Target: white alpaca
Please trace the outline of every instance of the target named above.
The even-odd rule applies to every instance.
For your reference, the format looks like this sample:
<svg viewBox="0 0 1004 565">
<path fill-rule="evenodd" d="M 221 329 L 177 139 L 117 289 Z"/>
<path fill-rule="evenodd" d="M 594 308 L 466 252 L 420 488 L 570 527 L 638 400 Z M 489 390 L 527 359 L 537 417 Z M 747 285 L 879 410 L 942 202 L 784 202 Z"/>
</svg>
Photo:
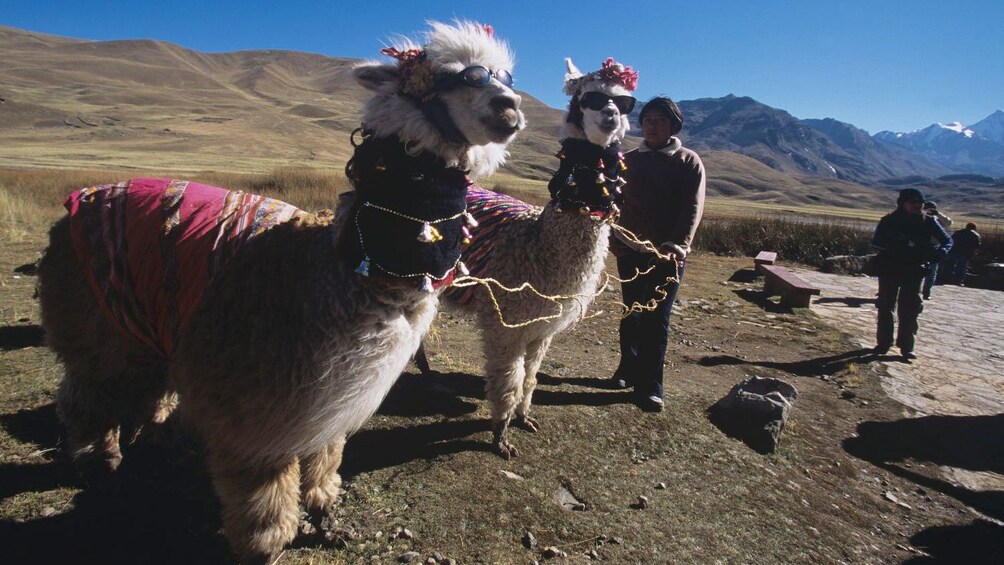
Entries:
<svg viewBox="0 0 1004 565">
<path fill-rule="evenodd" d="M 628 115 L 635 101 L 629 94 L 635 87 L 638 74 L 608 59 L 601 70 L 583 75 L 568 58 L 564 89 L 572 98 L 561 130 L 562 146 L 560 167 L 548 186 L 553 200 L 542 209 L 531 207 L 512 198 L 476 189 L 468 192 L 468 207 L 480 224 L 474 244 L 464 251 L 463 259 L 476 276 L 493 278 L 511 288 L 527 282 L 544 295 L 577 296 L 561 301 L 563 310 L 557 317 L 557 305 L 524 292 L 515 294 L 496 292 L 502 314 L 509 325 L 544 317 L 552 318 L 516 328 L 508 327 L 502 323 L 488 294 L 482 287 L 460 292 L 450 290 L 445 296 L 449 304 L 474 313 L 483 335 L 483 347 L 486 359 L 486 395 L 490 403 L 494 446 L 507 459 L 519 453 L 506 437 L 509 424 L 513 417 L 534 432 L 540 425 L 529 415 L 538 370 L 554 336 L 581 320 L 591 303 L 604 267 L 610 229 L 607 220 L 616 216 L 615 200 L 620 191 L 622 159 L 618 146 L 629 128 Z M 421 350 L 417 362 L 424 370 L 428 365 Z"/>
<path fill-rule="evenodd" d="M 383 51 L 399 60 L 393 64 L 364 63 L 354 69 L 355 78 L 375 93 L 365 107 L 363 140 L 346 170 L 357 190 L 340 202 L 336 222 L 330 215 L 301 213 L 274 201 L 253 200 L 258 208 L 277 215 L 275 224 L 242 244 L 211 278 L 198 305 L 176 336 L 153 335 L 153 347 L 121 333 L 116 315 L 143 300 L 140 288 L 110 298 L 90 291 L 90 269 L 111 269 L 107 289 L 138 275 L 115 264 L 80 260 L 71 234 L 92 226 L 74 224 L 71 217 L 56 223 L 39 275 L 42 317 L 51 346 L 67 366 L 58 396 L 59 414 L 68 428 L 69 450 L 78 465 L 93 475 L 109 475 L 120 463 L 119 429 L 165 419 L 180 394 L 182 415 L 203 442 L 228 541 L 243 561 L 272 561 L 296 535 L 300 497 L 312 514 L 329 509 L 339 492 L 338 474 L 345 439 L 372 415 L 428 331 L 439 297 L 427 287 L 448 283 L 460 258 L 468 170 L 488 174 L 505 159 L 505 146 L 524 125 L 519 98 L 510 88 L 513 61 L 508 45 L 495 39 L 490 26 L 432 23 L 424 47 L 405 43 Z M 142 192 L 137 186 L 160 186 L 156 180 L 103 186 L 75 193 L 74 205 L 83 207 L 97 198 L 131 205 L 147 197 L 159 205 L 171 201 L 172 191 L 195 190 L 182 181 L 173 181 L 162 193 Z M 147 255 L 170 252 L 170 223 L 178 218 L 150 219 L 157 245 L 144 250 Z M 250 196 L 212 189 L 226 195 L 227 203 Z M 96 233 L 115 234 L 116 225 L 98 226 Z"/>
</svg>

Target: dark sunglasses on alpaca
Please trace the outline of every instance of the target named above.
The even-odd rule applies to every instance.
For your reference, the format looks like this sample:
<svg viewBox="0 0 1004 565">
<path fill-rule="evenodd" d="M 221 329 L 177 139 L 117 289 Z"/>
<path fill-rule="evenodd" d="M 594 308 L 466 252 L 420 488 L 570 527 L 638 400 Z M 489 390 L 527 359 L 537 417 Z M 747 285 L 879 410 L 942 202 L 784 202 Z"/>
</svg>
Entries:
<svg viewBox="0 0 1004 565">
<path fill-rule="evenodd" d="M 612 97 L 600 92 L 592 91 L 582 95 L 580 99 L 580 105 L 585 108 L 598 111 L 605 107 L 609 101 L 612 101 L 621 114 L 628 114 L 633 110 L 636 100 L 634 97 L 626 95 L 616 96 Z"/>
<path fill-rule="evenodd" d="M 466 86 L 478 88 L 482 88 L 488 86 L 493 78 L 506 87 L 512 87 L 514 83 L 513 78 L 510 72 L 503 69 L 498 69 L 493 71 L 483 66 L 471 66 L 455 74 L 450 75 L 446 75 L 439 80 L 441 86 Z"/>
</svg>

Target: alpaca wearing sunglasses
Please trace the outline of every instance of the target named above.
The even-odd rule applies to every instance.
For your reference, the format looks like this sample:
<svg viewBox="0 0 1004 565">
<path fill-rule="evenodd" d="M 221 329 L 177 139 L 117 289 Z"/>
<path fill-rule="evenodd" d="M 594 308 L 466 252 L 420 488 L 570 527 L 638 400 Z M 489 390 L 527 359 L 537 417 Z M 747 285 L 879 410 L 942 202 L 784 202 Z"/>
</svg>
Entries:
<svg viewBox="0 0 1004 565">
<path fill-rule="evenodd" d="M 468 208 L 480 224 L 474 231 L 474 242 L 464 251 L 463 260 L 475 276 L 495 279 L 512 288 L 526 282 L 545 295 L 576 296 L 561 301 L 561 315 L 556 304 L 524 292 L 513 294 L 495 291 L 501 312 L 509 326 L 539 318 L 551 318 L 516 328 L 503 325 L 488 292 L 482 287 L 450 290 L 444 295 L 449 305 L 476 314 L 486 360 L 486 395 L 490 404 L 494 447 L 506 460 L 519 454 L 507 435 L 511 420 L 536 433 L 540 426 L 530 413 L 537 372 L 555 335 L 582 320 L 598 289 L 608 247 L 609 224 L 616 216 L 622 168 L 620 144 L 629 127 L 627 112 L 633 107 L 637 73 L 608 59 L 599 70 L 583 75 L 568 58 L 563 90 L 571 97 L 561 132 L 560 166 L 548 185 L 552 200 L 540 210 L 513 198 L 478 189 L 468 191 Z M 423 372 L 429 371 L 424 352 L 421 348 L 416 360 Z"/>
<path fill-rule="evenodd" d="M 67 200 L 71 215 L 55 224 L 39 273 L 42 316 L 49 343 L 66 366 L 58 394 L 58 411 L 68 430 L 70 456 L 90 479 L 108 479 L 121 461 L 119 438 L 130 438 L 129 429 L 165 419 L 180 397 L 180 414 L 200 438 L 221 510 L 225 536 L 242 563 L 271 563 L 297 532 L 300 499 L 315 517 L 331 509 L 341 485 L 338 470 L 346 437 L 361 427 L 378 406 L 427 332 L 439 300 L 431 286 L 449 283 L 457 266 L 463 234 L 467 172 L 490 173 L 505 158 L 505 147 L 524 125 L 519 96 L 496 78 L 476 86 L 457 84 L 437 91 L 435 78 L 458 75 L 473 64 L 506 76 L 513 64 L 511 50 L 487 27 L 459 21 L 454 25 L 432 23 L 424 47 L 406 43 L 383 51 L 398 60 L 391 64 L 365 63 L 354 68 L 354 78 L 374 93 L 363 111 L 364 132 L 347 172 L 356 189 L 339 199 L 337 214 L 303 212 L 280 202 L 182 181 L 143 179 L 79 190 Z M 215 273 L 189 310 L 174 309 L 190 291 L 180 272 L 204 273 L 209 266 Z M 199 237 L 178 238 L 203 207 Z M 148 318 L 158 303 L 168 305 L 167 323 Z M 150 298 L 162 281 L 174 281 L 165 294 Z M 245 221 L 256 233 L 239 231 Z M 259 223 L 259 211 L 274 222 Z M 147 283 L 129 288 L 130 280 Z"/>
</svg>

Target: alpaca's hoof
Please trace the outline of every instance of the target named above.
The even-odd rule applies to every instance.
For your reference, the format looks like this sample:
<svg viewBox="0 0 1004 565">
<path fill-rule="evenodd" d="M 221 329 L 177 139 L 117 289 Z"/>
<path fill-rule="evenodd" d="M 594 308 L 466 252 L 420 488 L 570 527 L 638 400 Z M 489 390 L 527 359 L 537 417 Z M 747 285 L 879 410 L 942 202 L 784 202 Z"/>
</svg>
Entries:
<svg viewBox="0 0 1004 565">
<path fill-rule="evenodd" d="M 318 487 L 305 492 L 302 497 L 305 508 L 311 522 L 318 524 L 327 516 L 333 516 L 333 512 L 337 506 L 337 500 L 340 490 L 336 484 L 333 488 L 324 488 Z"/>
<path fill-rule="evenodd" d="M 504 441 L 495 443 L 495 448 L 501 457 L 507 460 L 519 457 L 519 452 L 515 446 L 507 441 Z"/>
<path fill-rule="evenodd" d="M 527 431 L 534 433 L 539 432 L 541 427 L 539 421 L 527 415 L 523 415 L 521 416 L 516 416 L 515 423 Z"/>
</svg>

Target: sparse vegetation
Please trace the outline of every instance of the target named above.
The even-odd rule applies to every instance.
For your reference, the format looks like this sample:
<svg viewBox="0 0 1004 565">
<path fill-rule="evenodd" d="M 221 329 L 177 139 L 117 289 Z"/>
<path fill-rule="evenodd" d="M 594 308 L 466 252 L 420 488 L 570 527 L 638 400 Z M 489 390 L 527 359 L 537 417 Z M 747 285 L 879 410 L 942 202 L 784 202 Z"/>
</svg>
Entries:
<svg viewBox="0 0 1004 565">
<path fill-rule="evenodd" d="M 781 259 L 817 266 L 821 265 L 824 258 L 835 255 L 861 255 L 870 253 L 871 225 L 859 222 L 789 217 L 758 216 L 750 218 L 710 218 L 703 222 L 695 237 L 695 248 L 721 255 L 736 256 L 754 256 L 761 250 L 777 251 Z"/>
</svg>

